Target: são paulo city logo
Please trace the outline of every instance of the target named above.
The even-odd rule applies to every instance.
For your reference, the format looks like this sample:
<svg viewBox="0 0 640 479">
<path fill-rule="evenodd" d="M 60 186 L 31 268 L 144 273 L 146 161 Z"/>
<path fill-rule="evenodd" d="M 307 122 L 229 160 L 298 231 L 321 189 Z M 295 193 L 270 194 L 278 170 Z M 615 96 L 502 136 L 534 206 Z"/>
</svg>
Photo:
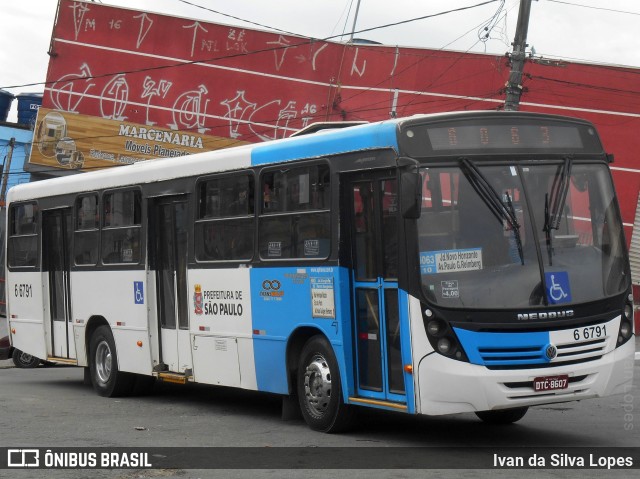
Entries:
<svg viewBox="0 0 640 479">
<path fill-rule="evenodd" d="M 242 303 L 244 295 L 242 290 L 203 290 L 201 284 L 195 284 L 194 288 L 193 303 L 195 315 L 232 316 L 243 316 L 243 305 Z"/>
</svg>

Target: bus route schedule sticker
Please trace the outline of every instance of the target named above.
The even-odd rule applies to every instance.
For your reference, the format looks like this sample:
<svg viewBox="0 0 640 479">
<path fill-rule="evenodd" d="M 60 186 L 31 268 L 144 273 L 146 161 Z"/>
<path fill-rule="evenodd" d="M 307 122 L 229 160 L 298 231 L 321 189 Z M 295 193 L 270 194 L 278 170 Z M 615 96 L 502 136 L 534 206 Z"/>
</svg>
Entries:
<svg viewBox="0 0 640 479">
<path fill-rule="evenodd" d="M 420 253 L 420 267 L 422 275 L 446 273 L 453 273 L 483 269 L 482 252 L 482 248 L 474 248 L 470 249 L 433 251 Z"/>
<path fill-rule="evenodd" d="M 312 308 L 312 317 L 319 318 L 335 318 L 334 286 L 333 282 L 333 278 L 329 277 L 310 277 Z"/>
</svg>

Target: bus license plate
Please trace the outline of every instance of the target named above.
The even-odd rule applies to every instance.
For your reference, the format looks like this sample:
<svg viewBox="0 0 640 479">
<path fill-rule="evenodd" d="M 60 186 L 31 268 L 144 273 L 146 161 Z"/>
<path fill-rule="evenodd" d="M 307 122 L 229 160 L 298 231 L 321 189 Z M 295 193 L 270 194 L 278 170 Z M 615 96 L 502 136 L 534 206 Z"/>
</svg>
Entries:
<svg viewBox="0 0 640 479">
<path fill-rule="evenodd" d="M 534 391 L 547 391 L 567 389 L 568 385 L 568 375 L 558 375 L 556 376 L 538 377 L 534 379 L 533 384 Z"/>
</svg>

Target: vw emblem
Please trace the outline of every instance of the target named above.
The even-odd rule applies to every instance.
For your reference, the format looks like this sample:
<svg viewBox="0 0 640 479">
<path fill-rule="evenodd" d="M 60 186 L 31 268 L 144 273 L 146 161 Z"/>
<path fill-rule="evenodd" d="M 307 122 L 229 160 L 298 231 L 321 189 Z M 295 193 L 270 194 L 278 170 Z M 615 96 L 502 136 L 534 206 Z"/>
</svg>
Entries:
<svg viewBox="0 0 640 479">
<path fill-rule="evenodd" d="M 554 359 L 557 355 L 557 348 L 553 344 L 549 344 L 546 349 L 546 357 L 550 360 Z"/>
</svg>

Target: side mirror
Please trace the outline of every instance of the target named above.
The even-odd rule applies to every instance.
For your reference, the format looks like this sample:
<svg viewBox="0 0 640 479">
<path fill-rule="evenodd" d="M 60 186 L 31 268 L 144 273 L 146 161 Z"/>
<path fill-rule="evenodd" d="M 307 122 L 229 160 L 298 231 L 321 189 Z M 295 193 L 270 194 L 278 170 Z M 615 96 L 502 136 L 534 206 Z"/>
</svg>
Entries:
<svg viewBox="0 0 640 479">
<path fill-rule="evenodd" d="M 400 186 L 401 196 L 401 212 L 403 217 L 407 219 L 417 219 L 421 216 L 422 194 L 422 176 L 417 172 L 403 172 L 401 175 L 401 182 Z"/>
</svg>

